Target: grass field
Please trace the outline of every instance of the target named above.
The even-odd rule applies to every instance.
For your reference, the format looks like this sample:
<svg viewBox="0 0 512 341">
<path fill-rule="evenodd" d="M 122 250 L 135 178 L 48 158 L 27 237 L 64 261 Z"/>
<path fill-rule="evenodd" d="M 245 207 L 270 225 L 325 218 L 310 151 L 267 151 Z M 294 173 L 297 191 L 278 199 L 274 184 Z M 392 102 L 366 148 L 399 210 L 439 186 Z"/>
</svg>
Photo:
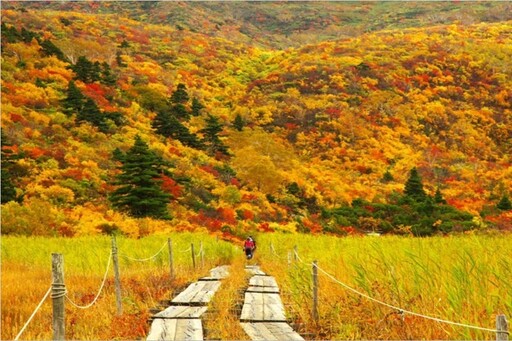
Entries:
<svg viewBox="0 0 512 341">
<path fill-rule="evenodd" d="M 258 249 L 253 263 L 258 263 L 265 272 L 275 277 L 281 289 L 282 298 L 290 318 L 301 333 L 310 339 L 495 339 L 492 332 L 442 323 L 409 314 L 402 314 L 389 306 L 445 320 L 494 330 L 496 314 L 504 313 L 510 321 L 512 314 L 512 237 L 508 235 L 494 236 L 458 236 L 423 238 L 389 237 L 337 237 L 271 233 L 257 235 Z M 117 238 L 122 286 L 123 314 L 117 316 L 113 272 L 110 266 L 105 286 L 96 303 L 89 309 L 78 309 L 66 301 L 66 338 L 78 340 L 89 339 L 143 339 L 148 331 L 149 309 L 157 305 L 160 300 L 170 298 L 188 283 L 207 274 L 208 270 L 220 264 L 231 264 L 233 272 L 212 302 L 211 313 L 205 325 L 211 338 L 230 339 L 246 339 L 237 322 L 235 302 L 248 277 L 243 270 L 244 262 L 240 245 L 233 245 L 205 234 L 179 233 L 173 235 L 148 237 L 140 239 Z M 111 239 L 107 237 L 57 238 L 2 237 L 2 340 L 14 339 L 51 285 L 51 252 L 64 254 L 64 274 L 69 298 L 78 305 L 87 305 L 95 298 L 106 270 L 111 248 Z M 51 300 L 47 299 L 20 339 L 51 340 Z M 312 319 L 312 260 L 318 260 L 319 282 L 318 323 Z M 170 281 L 167 237 L 172 239 L 176 278 Z M 198 256 L 201 241 L 205 252 L 204 263 L 196 256 L 197 268 L 193 270 L 190 247 L 193 242 Z M 344 287 L 340 282 L 367 296 L 362 296 Z M 368 297 L 384 302 L 390 306 L 371 301 Z M 132 259 L 147 259 L 159 252 L 155 257 L 142 262 Z"/>
<path fill-rule="evenodd" d="M 66 338 L 79 340 L 134 339 L 145 338 L 148 326 L 149 309 L 158 305 L 159 300 L 171 298 L 174 292 L 188 283 L 207 274 L 208 270 L 220 264 L 231 263 L 235 253 L 233 246 L 206 234 L 190 233 L 178 233 L 173 235 L 155 236 L 139 239 L 117 238 L 122 294 L 123 314 L 118 316 L 116 306 L 113 265 L 110 266 L 105 285 L 96 303 L 88 309 L 76 308 L 66 300 Z M 101 236 L 77 238 L 37 238 L 3 236 L 2 241 L 2 311 L 2 340 L 11 340 L 15 338 L 51 285 L 51 253 L 62 253 L 64 258 L 64 277 L 69 299 L 80 306 L 85 306 L 92 302 L 97 294 L 106 271 L 111 249 L 111 238 Z M 52 340 L 51 318 L 52 310 L 51 299 L 48 298 L 21 336 L 22 340 Z M 168 237 L 172 240 L 175 280 L 170 280 L 169 254 L 167 244 Z M 192 257 L 190 249 L 192 242 L 195 246 L 196 262 L 196 271 L 192 265 Z M 204 250 L 203 265 L 199 254 L 201 242 Z M 155 255 L 159 250 L 163 250 L 155 257 L 146 261 L 137 261 L 133 259 L 146 259 Z"/>
<path fill-rule="evenodd" d="M 302 332 L 321 339 L 495 339 L 495 334 L 485 331 L 442 323 L 409 314 L 399 314 L 398 310 L 375 302 L 344 287 L 340 282 L 372 298 L 401 309 L 428 316 L 489 329 L 495 329 L 496 314 L 505 314 L 509 320 L 512 315 L 512 236 L 458 236 L 423 238 L 387 237 L 359 237 L 337 238 L 325 236 L 290 235 L 268 234 L 258 236 L 260 261 L 265 272 L 275 276 L 284 293 L 283 299 L 290 307 L 290 317 L 302 324 Z M 317 260 L 319 268 L 319 320 L 317 325 L 312 318 L 312 260 Z M 298 258 L 293 251 L 296 245 Z"/>
</svg>

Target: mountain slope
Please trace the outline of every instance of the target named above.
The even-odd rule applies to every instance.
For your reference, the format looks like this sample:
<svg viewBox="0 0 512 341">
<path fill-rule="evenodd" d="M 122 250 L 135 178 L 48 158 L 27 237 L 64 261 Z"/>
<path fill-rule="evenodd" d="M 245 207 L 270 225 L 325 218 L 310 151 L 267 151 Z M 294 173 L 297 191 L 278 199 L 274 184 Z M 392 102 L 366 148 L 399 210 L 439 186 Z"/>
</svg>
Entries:
<svg viewBox="0 0 512 341">
<path fill-rule="evenodd" d="M 134 236 L 170 229 L 206 229 L 235 235 L 251 229 L 322 230 L 316 224 L 318 213 L 361 199 L 382 203 L 402 191 L 410 168 L 418 167 L 430 196 L 440 187 L 449 204 L 476 214 L 494 205 L 512 186 L 510 156 L 512 148 L 511 81 L 511 22 L 388 30 L 281 51 L 266 49 L 165 25 L 150 24 L 127 18 L 139 16 L 138 7 L 121 10 L 114 4 L 66 4 L 62 7 L 15 4 L 3 10 L 2 69 L 2 130 L 19 156 L 12 171 L 19 194 L 24 196 L 24 204 L 10 203 L 2 207 L 3 232 L 85 234 L 117 227 Z M 170 224 L 152 221 L 141 223 L 112 210 L 107 199 L 118 165 L 113 156 L 114 149 L 128 150 L 138 134 L 155 152 L 169 162 L 173 180 L 165 186 L 174 199 L 169 206 L 174 219 Z M 220 138 L 229 148 L 230 156 L 215 155 L 156 134 L 151 126 L 159 110 L 167 110 L 168 101 L 180 83 L 185 85 L 191 99 L 196 98 L 204 107 L 199 114 L 181 122 L 190 132 L 203 139 L 209 113 L 224 126 Z M 123 118 L 119 123 L 111 121 L 103 131 L 66 114 L 64 102 L 72 79 L 82 93 L 93 101 L 104 116 Z M 116 78 L 115 83 L 76 80 L 79 57 L 109 66 Z M 52 41 L 64 56 L 45 55 L 43 40 Z M 240 131 L 233 123 L 238 116 L 246 123 Z M 22 33 L 7 40 L 12 29 Z M 392 174 L 392 181 L 383 181 L 386 173 Z M 192 99 L 185 104 L 186 110 L 192 110 Z M 85 13 L 82 6 L 89 6 L 94 13 Z M 498 222 L 503 225 L 509 218 L 502 216 Z M 193 5 L 182 3 L 180 9 Z M 39 34 L 39 41 L 30 34 Z"/>
</svg>

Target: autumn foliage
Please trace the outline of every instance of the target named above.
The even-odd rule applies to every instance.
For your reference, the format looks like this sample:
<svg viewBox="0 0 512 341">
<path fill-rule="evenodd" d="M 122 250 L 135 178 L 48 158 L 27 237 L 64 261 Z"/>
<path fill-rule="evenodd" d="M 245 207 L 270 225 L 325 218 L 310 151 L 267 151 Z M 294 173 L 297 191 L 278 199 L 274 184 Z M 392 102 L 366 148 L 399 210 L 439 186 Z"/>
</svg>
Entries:
<svg viewBox="0 0 512 341">
<path fill-rule="evenodd" d="M 439 25 L 359 33 L 282 50 L 243 43 L 243 34 L 255 34 L 251 29 L 237 31 L 232 24 L 220 28 L 220 36 L 209 35 L 211 27 L 205 20 L 203 30 L 159 25 L 163 13 L 173 13 L 172 4 L 129 4 L 123 13 L 114 3 L 42 5 L 12 2 L 2 8 L 2 129 L 17 157 L 6 167 L 18 200 L 1 204 L 3 233 L 70 236 L 101 233 L 109 223 L 132 237 L 152 233 L 134 227 L 130 217 L 114 210 L 107 197 L 118 188 L 113 180 L 120 174 L 114 151 L 128 152 L 137 135 L 168 165 L 160 187 L 171 199 L 167 208 L 173 219 L 157 228 L 195 229 L 203 227 L 238 236 L 247 231 L 272 231 L 283 225 L 300 232 L 343 234 L 371 230 L 397 232 L 410 223 L 382 227 L 385 218 L 376 215 L 375 207 L 398 202 L 409 172 L 415 166 L 421 176 L 426 195 L 433 198 L 439 188 L 448 206 L 475 217 L 469 228 L 511 230 L 507 211 L 494 208 L 502 196 L 510 194 L 512 183 L 512 145 L 511 22 L 504 18 L 487 23 L 438 20 Z M 153 122 L 164 114 L 172 116 L 181 133 L 159 134 Z M 334 217 L 336 209 L 359 209 L 352 204 L 359 199 L 368 202 L 365 213 L 354 217 Z M 311 20 L 305 27 L 291 28 L 289 33 L 301 41 L 319 24 Z M 272 10 L 261 5 L 255 22 L 267 28 Z M 128 18 L 131 10 L 135 17 L 149 9 L 154 25 Z M 201 5 L 182 4 L 183 10 L 198 11 Z M 281 13 L 276 20 L 281 25 L 291 19 Z M 432 224 L 450 226 L 449 221 L 432 220 Z M 373 5 L 361 6 L 360 13 L 369 13 Z"/>
</svg>

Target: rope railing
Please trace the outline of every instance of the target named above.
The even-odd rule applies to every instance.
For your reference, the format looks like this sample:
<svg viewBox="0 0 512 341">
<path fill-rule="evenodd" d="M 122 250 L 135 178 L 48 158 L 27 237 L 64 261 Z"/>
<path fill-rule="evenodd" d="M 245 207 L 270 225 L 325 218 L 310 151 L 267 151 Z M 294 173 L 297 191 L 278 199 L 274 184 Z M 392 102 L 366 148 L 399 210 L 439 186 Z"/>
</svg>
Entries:
<svg viewBox="0 0 512 341">
<path fill-rule="evenodd" d="M 96 294 L 94 300 L 93 298 L 92 302 L 87 305 L 83 306 L 81 306 L 72 301 L 70 297 L 69 297 L 66 292 L 66 299 L 75 307 L 81 309 L 87 309 L 91 307 L 95 304 L 101 293 L 104 287 L 110 267 L 112 256 L 112 254 L 110 254 L 108 261 L 107 267 L 101 284 L 97 294 Z"/>
<path fill-rule="evenodd" d="M 312 266 L 316 268 L 326 276 L 334 282 L 340 285 L 346 289 L 358 295 L 378 304 L 382 305 L 395 310 L 402 315 L 407 314 L 418 317 L 435 321 L 441 323 L 453 325 L 483 331 L 497 333 L 503 333 L 503 331 L 495 329 L 481 327 L 452 321 L 444 319 L 418 313 L 392 305 L 380 300 L 374 298 L 353 288 L 350 286 L 337 279 L 332 275 L 323 269 L 316 263 L 312 262 Z M 308 265 L 308 263 L 304 262 L 301 258 L 296 250 L 294 250 L 295 255 L 297 259 L 303 264 Z"/>
<path fill-rule="evenodd" d="M 143 262 L 152 260 L 156 258 L 164 249 L 167 246 L 167 242 L 165 242 L 157 253 L 152 256 L 143 259 L 133 258 L 129 256 L 124 254 L 120 254 L 120 256 L 133 261 Z"/>
<path fill-rule="evenodd" d="M 15 337 L 14 341 L 17 341 L 25 331 L 28 326 L 45 301 L 49 296 L 53 299 L 58 299 L 64 297 L 73 307 L 80 309 L 87 309 L 93 306 L 99 298 L 105 286 L 114 253 L 114 247 L 109 256 L 105 272 L 104 273 L 103 278 L 97 293 L 92 301 L 86 305 L 80 305 L 73 301 L 68 294 L 68 292 L 64 283 L 58 283 L 54 281 L 29 318 Z M 157 257 L 164 249 L 168 244 L 171 249 L 170 238 L 155 254 L 150 257 L 142 259 L 133 258 L 125 254 L 121 254 L 119 255 L 129 260 L 142 262 L 151 260 Z M 201 242 L 201 246 L 196 256 L 204 255 L 204 248 Z M 185 250 L 177 251 L 181 253 L 191 252 L 193 249 L 193 245 Z M 171 257 L 173 252 L 169 249 Z M 170 261 L 172 266 L 172 258 Z M 117 246 L 116 248 L 116 255 L 117 253 Z M 63 323 L 65 321 L 59 321 Z"/>
<path fill-rule="evenodd" d="M 41 307 L 43 303 L 47 298 L 50 294 L 52 290 L 52 287 L 50 287 L 46 293 L 43 298 L 39 303 L 36 308 L 31 315 L 25 324 L 17 335 L 14 339 L 14 341 L 17 341 L 22 334 L 30 323 L 37 312 Z"/>
</svg>

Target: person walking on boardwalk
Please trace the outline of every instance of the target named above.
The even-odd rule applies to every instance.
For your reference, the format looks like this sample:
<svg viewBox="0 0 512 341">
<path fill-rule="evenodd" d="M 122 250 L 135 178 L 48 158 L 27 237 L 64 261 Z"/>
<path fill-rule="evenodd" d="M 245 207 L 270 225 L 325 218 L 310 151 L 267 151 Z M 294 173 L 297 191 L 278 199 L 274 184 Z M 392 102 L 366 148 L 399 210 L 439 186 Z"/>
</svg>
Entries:
<svg viewBox="0 0 512 341">
<path fill-rule="evenodd" d="M 256 248 L 256 243 L 252 236 L 250 236 L 245 240 L 244 245 L 244 249 L 246 256 L 247 259 L 252 259 L 254 252 Z"/>
</svg>

